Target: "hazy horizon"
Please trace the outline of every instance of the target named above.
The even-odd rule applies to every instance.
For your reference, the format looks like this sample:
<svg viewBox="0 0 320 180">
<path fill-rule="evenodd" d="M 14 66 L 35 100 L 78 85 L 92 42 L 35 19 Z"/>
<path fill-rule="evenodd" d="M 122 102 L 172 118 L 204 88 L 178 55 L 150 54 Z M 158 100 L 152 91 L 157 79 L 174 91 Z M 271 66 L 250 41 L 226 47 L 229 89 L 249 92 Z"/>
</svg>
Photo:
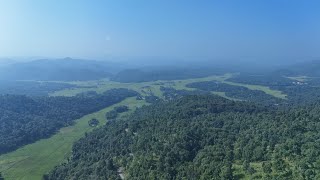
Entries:
<svg viewBox="0 0 320 180">
<path fill-rule="evenodd" d="M 0 1 L 0 23 L 2 27 L 0 31 L 0 57 L 37 57 L 60 58 L 67 57 L 104 60 L 109 59 L 136 59 L 140 57 L 145 58 L 151 57 L 184 60 L 226 60 L 251 59 L 259 61 L 272 60 L 298 61 L 305 60 L 313 60 L 320 57 L 320 52 L 316 50 L 320 43 L 320 26 L 317 20 L 320 18 L 319 1 L 290 1 L 286 0 L 276 1 L 204 1 L 200 2 L 190 1 L 84 1 L 38 1 L 34 0 L 24 1 Z"/>
</svg>

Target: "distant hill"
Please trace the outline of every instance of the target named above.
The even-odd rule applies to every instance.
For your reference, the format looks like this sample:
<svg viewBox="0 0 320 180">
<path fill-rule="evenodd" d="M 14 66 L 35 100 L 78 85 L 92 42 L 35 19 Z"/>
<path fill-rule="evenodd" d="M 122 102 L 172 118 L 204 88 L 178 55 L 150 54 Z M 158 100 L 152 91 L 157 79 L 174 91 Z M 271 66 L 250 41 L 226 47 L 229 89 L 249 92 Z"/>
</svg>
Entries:
<svg viewBox="0 0 320 180">
<path fill-rule="evenodd" d="M 276 71 L 276 74 L 278 74 L 286 76 L 305 76 L 316 77 L 320 76 L 320 60 L 313 60 L 315 61 L 301 62 L 294 65 L 289 66 Z"/>
<path fill-rule="evenodd" d="M 0 68 L 6 66 L 16 63 L 17 62 L 13 60 L 8 58 L 0 58 Z"/>
<path fill-rule="evenodd" d="M 49 60 L 47 59 L 37 60 L 29 62 L 11 64 L 0 68 L 0 80 L 31 80 L 54 81 L 63 81 L 86 80 L 92 80 L 104 78 L 112 76 L 108 69 L 108 64 L 104 62 L 87 60 L 80 60 L 68 58 L 63 59 Z"/>
</svg>

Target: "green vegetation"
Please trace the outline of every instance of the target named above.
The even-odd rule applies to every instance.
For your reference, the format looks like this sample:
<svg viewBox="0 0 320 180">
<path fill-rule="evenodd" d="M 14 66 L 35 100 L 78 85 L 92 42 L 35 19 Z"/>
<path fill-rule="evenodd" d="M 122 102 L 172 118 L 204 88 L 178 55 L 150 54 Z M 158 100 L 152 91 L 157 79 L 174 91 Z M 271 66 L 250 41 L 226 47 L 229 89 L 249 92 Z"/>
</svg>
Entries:
<svg viewBox="0 0 320 180">
<path fill-rule="evenodd" d="M 257 90 L 265 92 L 265 93 L 273 96 L 278 98 L 285 99 L 287 95 L 282 92 L 278 90 L 270 89 L 269 87 L 265 86 L 257 85 L 253 85 L 238 83 L 231 82 L 227 81 L 223 81 L 224 83 L 236 86 L 240 86 L 245 87 L 251 90 Z"/>
<path fill-rule="evenodd" d="M 92 119 L 88 122 L 88 124 L 89 126 L 94 127 L 98 126 L 99 122 L 100 121 L 95 118 L 94 118 Z"/>
<path fill-rule="evenodd" d="M 13 179 L 40 179 L 43 174 L 48 172 L 55 166 L 66 160 L 70 156 L 72 144 L 85 135 L 85 133 L 90 131 L 94 128 L 88 125 L 89 121 L 94 118 L 98 119 L 100 122 L 98 127 L 101 127 L 105 121 L 105 114 L 111 111 L 117 106 L 129 106 L 129 111 L 121 113 L 118 117 L 125 117 L 134 111 L 136 107 L 140 107 L 147 104 L 145 100 L 149 102 L 157 102 L 154 98 L 167 99 L 164 95 L 164 91 L 160 89 L 163 87 L 176 89 L 175 90 L 174 94 L 182 94 L 179 97 L 189 94 L 194 94 L 203 93 L 197 91 L 196 88 L 190 88 L 186 85 L 194 82 L 215 80 L 226 83 L 232 83 L 226 80 L 232 76 L 230 73 L 222 76 L 213 76 L 202 78 L 180 80 L 160 81 L 137 83 L 122 83 L 106 80 L 63 82 L 73 86 L 70 88 L 54 92 L 50 96 L 63 96 L 72 97 L 74 96 L 93 97 L 97 95 L 94 93 L 102 94 L 106 91 L 116 88 L 125 88 L 136 91 L 142 95 L 142 100 L 138 100 L 134 97 L 128 98 L 120 103 L 93 114 L 88 115 L 76 121 L 75 125 L 63 128 L 55 135 L 47 139 L 43 139 L 32 144 L 27 145 L 13 152 L 0 156 L 0 172 L 3 171 L 3 175 L 8 179 L 12 178 Z M 263 86 L 255 86 L 239 83 L 237 83 L 233 86 L 248 87 L 248 89 L 258 89 L 268 94 L 271 94 L 277 97 L 281 97 L 284 95 L 279 91 L 275 91 Z M 230 99 L 236 100 L 235 98 L 227 97 L 226 92 L 216 91 L 211 91 L 211 93 Z M 54 83 L 62 83 L 57 81 Z"/>
<path fill-rule="evenodd" d="M 269 87 L 275 90 L 281 91 L 287 95 L 286 100 L 283 104 L 288 107 L 292 105 L 303 105 L 314 102 L 320 98 L 320 78 L 303 76 L 297 76 L 289 78 L 275 74 L 267 74 L 258 76 L 256 75 L 240 74 L 227 80 L 237 83 L 248 84 L 254 85 L 255 84 L 266 87 Z"/>
<path fill-rule="evenodd" d="M 194 82 L 212 81 L 216 81 L 221 82 L 235 86 L 238 86 L 245 87 L 251 90 L 257 90 L 265 92 L 265 93 L 273 96 L 278 98 L 285 99 L 286 97 L 287 96 L 280 91 L 271 89 L 267 86 L 255 85 L 240 83 L 236 83 L 228 81 L 229 77 L 230 78 L 234 76 L 231 74 L 226 74 L 222 76 L 211 76 L 203 78 L 190 79 L 186 80 L 178 80 L 174 81 L 176 85 L 172 86 L 177 89 L 181 89 L 194 90 L 194 88 L 189 88 L 188 89 L 187 84 L 196 83 Z"/>
<path fill-rule="evenodd" d="M 115 120 L 120 114 L 121 116 L 121 113 L 127 112 L 129 111 L 129 107 L 125 105 L 121 106 L 114 107 L 114 109 L 108 112 L 107 112 L 105 116 L 107 120 Z M 147 99 L 146 102 L 148 102 Z"/>
<path fill-rule="evenodd" d="M 123 175 L 128 179 L 236 179 L 320 179 L 320 154 L 318 150 L 320 148 L 319 139 L 320 129 L 319 116 L 320 107 L 319 103 L 290 109 L 281 109 L 269 108 L 242 101 L 232 101 L 212 95 L 202 95 L 200 96 L 187 96 L 168 102 L 162 102 L 139 109 L 132 116 L 118 121 L 113 121 L 82 138 L 74 145 L 70 161 L 57 167 L 48 175 L 48 179 L 103 179 L 107 177 L 113 179 L 120 179 L 119 169 L 123 170 Z"/>
<path fill-rule="evenodd" d="M 76 179 L 145 179 L 229 179 L 235 180 L 244 179 L 291 179 L 295 180 L 306 179 L 320 179 L 320 120 L 320 61 L 299 64 L 275 71 L 258 73 L 222 74 L 229 71 L 223 68 L 215 69 L 207 63 L 201 68 L 159 68 L 153 67 L 123 70 L 103 62 L 87 61 L 76 61 L 68 58 L 53 61 L 46 60 L 12 64 L 4 70 L 0 87 L 0 180 L 5 180 Z M 236 71 L 243 72 L 243 69 L 237 68 Z M 119 72 L 114 75 L 108 72 Z"/>
<path fill-rule="evenodd" d="M 106 119 L 109 120 L 113 120 L 117 118 L 118 114 L 115 110 L 112 110 L 106 113 Z"/>
<path fill-rule="evenodd" d="M 310 80 L 310 77 L 304 76 L 296 76 L 292 77 L 286 77 L 292 80 L 301 81 L 299 82 L 304 82 L 308 80 L 309 78 Z"/>
<path fill-rule="evenodd" d="M 126 105 L 131 109 L 127 112 L 123 113 L 123 117 L 134 111 L 137 107 L 141 107 L 147 104 L 143 101 L 137 101 L 135 97 L 130 97 L 116 104 L 92 114 L 87 115 L 75 121 L 76 123 L 72 126 L 62 128 L 58 133 L 51 137 L 47 139 L 43 139 L 36 142 L 32 144 L 27 145 L 13 152 L 5 154 L 0 156 L 0 171 L 3 175 L 6 180 L 38 180 L 42 179 L 43 174 L 47 173 L 62 162 L 66 161 L 70 155 L 73 143 L 85 135 L 85 133 L 89 132 L 95 127 L 90 127 L 88 124 L 89 121 L 94 118 L 100 121 L 98 128 L 106 123 L 105 114 L 113 109 L 114 107 Z"/>
<path fill-rule="evenodd" d="M 170 80 L 185 79 L 198 78 L 210 76 L 215 75 L 220 75 L 224 73 L 225 71 L 220 68 L 215 68 L 209 65 L 210 66 L 198 68 L 196 67 L 183 67 L 185 68 L 177 67 L 170 67 L 172 68 L 167 67 L 159 68 L 137 69 L 126 69 L 119 72 L 110 78 L 113 82 L 114 81 L 125 83 L 131 83 L 148 82 L 162 80 Z"/>
<path fill-rule="evenodd" d="M 11 94 L 18 95 L 39 96 L 46 96 L 50 93 L 52 93 L 59 90 L 68 89 L 76 87 L 76 85 L 73 85 L 65 83 L 59 82 L 60 83 L 54 82 L 46 82 L 26 81 L 0 81 L 0 94 Z"/>
<path fill-rule="evenodd" d="M 245 84 L 243 83 L 236 83 L 228 81 L 229 78 L 233 77 L 232 73 L 219 76 L 212 76 L 201 78 L 188 79 L 182 80 L 159 81 L 136 83 L 123 83 L 106 80 L 95 81 L 79 82 L 70 82 L 70 84 L 79 86 L 76 88 L 72 88 L 54 92 L 49 95 L 54 96 L 73 96 L 80 93 L 90 91 L 96 91 L 97 93 L 101 93 L 109 89 L 116 88 L 127 88 L 136 91 L 145 96 L 154 95 L 163 99 L 163 95 L 160 89 L 161 86 L 167 87 L 171 87 L 178 90 L 197 90 L 194 88 L 188 88 L 187 84 L 198 82 L 207 81 L 217 81 L 232 85 L 237 86 L 245 87 L 251 90 L 257 90 L 262 91 L 268 94 L 278 98 L 285 99 L 287 96 L 278 90 L 273 90 L 266 86 Z M 212 93 L 226 97 L 226 95 L 222 92 L 217 92 L 213 91 Z M 89 86 L 96 86 L 90 88 Z M 227 97 L 231 99 L 233 98 Z"/>
<path fill-rule="evenodd" d="M 260 103 L 267 105 L 271 105 L 278 104 L 283 100 L 279 98 L 275 98 L 275 97 L 258 90 L 251 90 L 245 87 L 241 86 L 236 86 L 228 84 L 223 82 L 215 81 L 201 81 L 203 82 L 198 82 L 187 84 L 187 87 L 196 88 L 203 91 L 225 92 L 225 95 L 232 98 L 242 100 Z"/>
<path fill-rule="evenodd" d="M 102 93 L 108 90 L 116 88 L 127 88 L 136 91 L 141 94 L 144 95 L 152 95 L 149 93 L 152 93 L 157 96 L 161 97 L 160 85 L 156 85 L 156 83 L 155 82 L 143 83 L 123 83 L 115 82 L 107 80 L 102 81 L 100 80 L 101 81 L 96 81 L 76 82 L 70 82 L 70 84 L 73 84 L 78 86 L 77 88 L 65 89 L 66 90 L 57 91 L 53 93 L 49 94 L 52 96 L 74 96 L 80 93 L 91 91 L 94 91 L 98 93 Z M 89 86 L 93 86 L 94 87 L 89 87 Z"/>
<path fill-rule="evenodd" d="M 71 97 L 37 97 L 35 98 L 18 95 L 0 95 L 0 128 L 0 150 L 0 154 L 6 153 L 14 150 L 22 146 L 36 141 L 43 138 L 48 138 L 57 132 L 60 128 L 72 125 L 75 119 L 99 110 L 119 102 L 128 97 L 138 96 L 138 94 L 134 91 L 121 88 L 123 89 L 113 89 L 103 92 L 105 93 L 90 95 L 82 94 Z"/>
<path fill-rule="evenodd" d="M 129 111 L 129 107 L 124 105 L 125 106 L 118 106 L 114 108 L 115 111 L 119 113 L 121 113 Z"/>
</svg>

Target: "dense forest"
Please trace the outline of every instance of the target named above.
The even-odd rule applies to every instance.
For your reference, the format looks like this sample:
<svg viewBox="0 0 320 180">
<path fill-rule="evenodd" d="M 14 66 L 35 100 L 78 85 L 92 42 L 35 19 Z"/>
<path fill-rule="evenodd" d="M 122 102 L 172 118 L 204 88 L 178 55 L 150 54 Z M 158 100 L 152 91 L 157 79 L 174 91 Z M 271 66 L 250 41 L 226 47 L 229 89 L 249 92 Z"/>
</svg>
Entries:
<svg viewBox="0 0 320 180">
<path fill-rule="evenodd" d="M 70 125 L 77 119 L 83 116 L 119 102 L 126 98 L 138 95 L 135 91 L 124 89 L 114 89 L 106 91 L 102 94 L 97 94 L 93 96 L 86 96 L 82 94 L 74 97 L 30 97 L 22 95 L 0 95 L 0 154 L 14 150 L 23 145 L 33 142 L 42 138 L 46 138 L 52 135 L 62 127 Z"/>
<path fill-rule="evenodd" d="M 319 116 L 320 104 L 315 104 L 302 108 L 287 110 L 274 110 L 248 102 L 232 101 L 209 95 L 191 95 L 167 102 L 161 102 L 147 107 L 143 107 L 126 119 L 110 122 L 102 128 L 90 133 L 75 144 L 70 159 L 65 163 L 55 168 L 50 174 L 46 175 L 44 179 L 120 179 L 120 175 L 124 175 L 128 179 L 241 179 L 245 177 L 253 179 L 320 179 L 320 154 L 318 150 L 320 146 L 319 139 L 320 129 Z"/>
</svg>

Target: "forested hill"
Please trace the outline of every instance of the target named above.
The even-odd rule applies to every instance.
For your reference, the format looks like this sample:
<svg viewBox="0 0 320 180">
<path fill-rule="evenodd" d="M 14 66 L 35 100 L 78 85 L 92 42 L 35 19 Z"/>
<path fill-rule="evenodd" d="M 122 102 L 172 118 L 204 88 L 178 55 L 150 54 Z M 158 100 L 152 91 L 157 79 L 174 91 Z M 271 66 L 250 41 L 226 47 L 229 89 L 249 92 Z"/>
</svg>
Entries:
<svg viewBox="0 0 320 180">
<path fill-rule="evenodd" d="M 128 97 L 136 96 L 137 92 L 127 89 L 112 89 L 100 95 L 96 94 L 90 96 L 80 95 L 73 97 L 30 97 L 19 95 L 0 95 L 0 154 L 14 150 L 23 145 L 34 142 L 40 139 L 49 137 L 62 127 L 67 126 L 72 124 L 74 120 L 83 116 L 119 102 Z"/>
<path fill-rule="evenodd" d="M 105 78 L 110 77 L 112 68 L 108 63 L 98 61 L 88 60 L 77 60 L 69 58 L 65 58 L 63 59 L 58 59 L 54 60 L 48 59 L 37 60 L 29 62 L 17 63 L 11 64 L 0 68 L 0 80 L 26 80 L 49 81 L 74 81 L 83 80 L 81 81 L 89 80 L 93 80 Z"/>
<path fill-rule="evenodd" d="M 313 105 L 306 108 L 287 111 L 280 111 L 270 110 L 244 102 L 235 102 L 209 95 L 203 96 L 189 96 L 169 102 L 163 102 L 139 109 L 128 119 L 110 122 L 104 127 L 89 134 L 74 145 L 72 155 L 68 162 L 57 167 L 50 174 L 45 176 L 46 179 L 120 179 L 118 170 L 123 170 L 123 175 L 128 179 L 204 179 L 273 179 L 320 179 L 320 154 L 318 150 L 320 146 L 318 139 L 320 138 L 319 105 Z"/>
</svg>

